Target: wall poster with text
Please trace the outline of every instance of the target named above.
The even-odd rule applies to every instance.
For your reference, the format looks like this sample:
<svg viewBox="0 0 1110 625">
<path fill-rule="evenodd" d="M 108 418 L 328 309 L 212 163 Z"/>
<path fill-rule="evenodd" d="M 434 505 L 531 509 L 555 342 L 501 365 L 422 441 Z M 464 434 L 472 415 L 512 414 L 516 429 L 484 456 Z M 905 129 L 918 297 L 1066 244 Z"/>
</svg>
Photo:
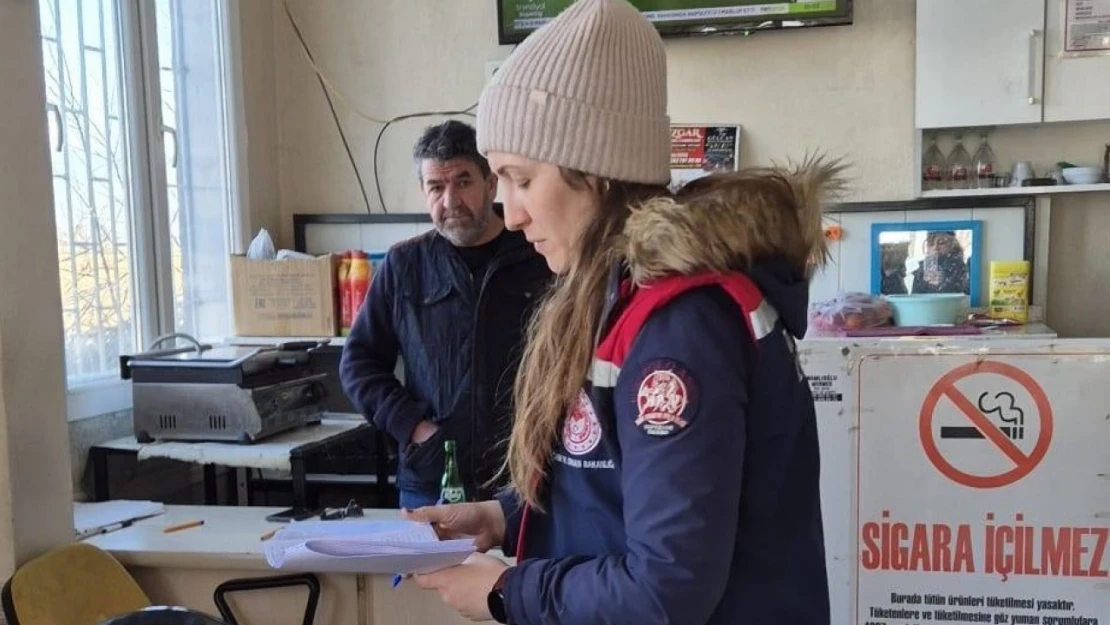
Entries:
<svg viewBox="0 0 1110 625">
<path fill-rule="evenodd" d="M 675 124 L 671 126 L 671 153 L 670 166 L 672 174 L 671 187 L 675 190 L 688 182 L 717 171 L 735 171 L 739 166 L 740 155 L 739 148 L 741 126 L 737 125 L 697 125 Z"/>
</svg>

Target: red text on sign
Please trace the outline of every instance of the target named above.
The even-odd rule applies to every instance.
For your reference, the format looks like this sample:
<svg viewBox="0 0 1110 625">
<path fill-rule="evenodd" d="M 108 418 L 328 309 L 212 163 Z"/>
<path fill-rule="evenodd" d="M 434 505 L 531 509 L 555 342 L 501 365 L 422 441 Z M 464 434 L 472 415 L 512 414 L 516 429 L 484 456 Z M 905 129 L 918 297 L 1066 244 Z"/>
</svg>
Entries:
<svg viewBox="0 0 1110 625">
<path fill-rule="evenodd" d="M 993 514 L 987 514 L 987 524 L 973 532 L 970 524 L 910 523 L 890 521 L 890 511 L 883 511 L 883 521 L 865 523 L 861 529 L 861 566 L 868 570 L 967 573 L 977 571 L 976 554 L 982 558 L 980 568 L 984 573 L 1001 575 L 1005 581 L 1010 575 L 1110 578 L 1110 561 L 1107 557 L 1107 547 L 1110 542 L 1110 527 L 1024 526 L 1024 515 L 1016 514 L 1014 524 L 996 524 Z M 981 537 L 981 542 L 973 539 L 976 535 Z"/>
<path fill-rule="evenodd" d="M 1004 578 L 1010 575 L 1082 577 L 1109 577 L 1110 573 L 1105 557 L 1110 528 L 1104 527 L 1061 527 L 987 524 L 985 531 L 986 573 L 1000 573 Z M 1015 517 L 1017 523 L 1023 523 L 1024 515 L 1019 514 Z M 988 521 L 993 521 L 993 515 L 988 515 Z"/>
<path fill-rule="evenodd" d="M 958 572 L 975 572 L 970 524 L 957 525 L 954 531 L 948 524 L 905 523 L 884 521 L 864 523 L 861 537 L 863 544 L 862 565 L 870 570 Z M 889 511 L 883 511 L 883 519 L 889 518 Z"/>
</svg>

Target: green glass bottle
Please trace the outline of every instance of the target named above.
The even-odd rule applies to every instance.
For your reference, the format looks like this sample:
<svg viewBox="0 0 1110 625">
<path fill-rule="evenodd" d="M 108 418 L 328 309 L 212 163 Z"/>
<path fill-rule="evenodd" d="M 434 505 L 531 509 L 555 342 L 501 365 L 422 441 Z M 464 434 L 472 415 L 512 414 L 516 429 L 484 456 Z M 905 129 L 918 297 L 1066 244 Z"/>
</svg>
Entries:
<svg viewBox="0 0 1110 625">
<path fill-rule="evenodd" d="M 465 491 L 458 467 L 455 441 L 448 440 L 444 442 L 445 456 L 445 466 L 441 482 L 441 492 L 440 497 L 441 503 L 449 504 L 466 502 Z"/>
</svg>

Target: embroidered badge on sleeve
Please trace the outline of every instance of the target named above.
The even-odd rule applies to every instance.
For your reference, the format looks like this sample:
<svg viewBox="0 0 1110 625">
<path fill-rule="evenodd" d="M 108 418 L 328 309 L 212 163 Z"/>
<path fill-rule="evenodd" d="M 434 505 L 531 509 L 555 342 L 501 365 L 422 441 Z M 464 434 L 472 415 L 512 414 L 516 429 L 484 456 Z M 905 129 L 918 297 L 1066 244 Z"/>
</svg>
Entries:
<svg viewBox="0 0 1110 625">
<path fill-rule="evenodd" d="M 697 387 L 695 382 L 685 366 L 675 360 L 665 359 L 650 362 L 642 368 L 643 372 L 636 396 L 638 414 L 635 424 L 648 435 L 659 437 L 669 436 L 687 427 L 690 419 L 696 411 Z"/>
</svg>

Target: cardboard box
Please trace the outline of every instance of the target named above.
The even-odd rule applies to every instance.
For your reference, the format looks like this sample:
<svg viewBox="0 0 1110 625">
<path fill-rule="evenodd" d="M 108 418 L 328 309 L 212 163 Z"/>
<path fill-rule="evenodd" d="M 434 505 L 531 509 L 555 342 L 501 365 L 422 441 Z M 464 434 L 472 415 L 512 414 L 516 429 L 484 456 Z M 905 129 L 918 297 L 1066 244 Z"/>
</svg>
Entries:
<svg viewBox="0 0 1110 625">
<path fill-rule="evenodd" d="M 336 299 L 336 256 L 328 254 L 312 260 L 255 260 L 239 255 L 231 256 L 231 282 L 233 317 L 233 331 L 236 336 L 330 337 L 338 335 L 338 319 Z"/>
</svg>

